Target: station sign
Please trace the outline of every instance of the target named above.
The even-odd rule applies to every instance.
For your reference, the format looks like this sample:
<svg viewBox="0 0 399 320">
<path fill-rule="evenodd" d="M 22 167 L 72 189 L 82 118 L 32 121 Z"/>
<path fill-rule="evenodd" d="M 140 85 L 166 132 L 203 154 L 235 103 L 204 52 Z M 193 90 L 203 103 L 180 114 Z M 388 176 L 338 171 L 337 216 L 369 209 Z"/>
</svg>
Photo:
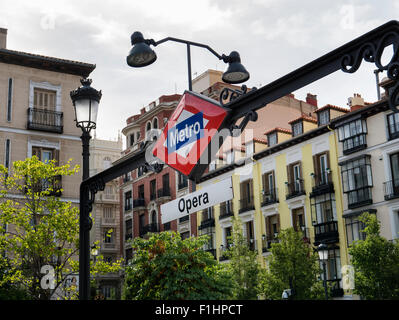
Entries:
<svg viewBox="0 0 399 320">
<path fill-rule="evenodd" d="M 160 207 L 161 213 L 161 220 L 162 224 L 181 218 L 187 215 L 207 208 L 229 200 L 233 199 L 232 181 L 230 176 L 230 178 L 214 183 L 194 192 L 161 205 Z"/>
<path fill-rule="evenodd" d="M 166 164 L 193 180 L 199 179 L 217 151 L 218 150 L 214 150 L 211 155 L 208 151 L 208 147 L 222 126 L 229 110 L 222 107 L 218 102 L 200 94 L 190 91 L 185 91 L 176 108 L 165 126 L 152 151 L 153 155 Z"/>
</svg>

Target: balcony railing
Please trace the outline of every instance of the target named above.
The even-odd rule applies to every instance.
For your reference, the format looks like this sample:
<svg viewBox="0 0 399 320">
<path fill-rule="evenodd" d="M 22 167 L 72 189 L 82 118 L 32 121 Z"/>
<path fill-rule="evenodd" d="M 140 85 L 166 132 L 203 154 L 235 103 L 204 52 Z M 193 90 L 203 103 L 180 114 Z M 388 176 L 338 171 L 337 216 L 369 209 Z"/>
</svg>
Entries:
<svg viewBox="0 0 399 320">
<path fill-rule="evenodd" d="M 305 195 L 305 193 L 304 184 L 302 179 L 298 179 L 294 182 L 290 183 L 286 183 L 287 188 L 286 199 L 288 199 L 296 197 L 301 195 Z"/>
<path fill-rule="evenodd" d="M 43 109 L 32 108 L 28 108 L 28 117 L 27 128 L 33 130 L 37 130 L 58 133 L 63 133 L 63 113 L 61 112 L 54 111 Z"/>
<path fill-rule="evenodd" d="M 141 227 L 139 230 L 140 237 L 141 237 L 150 232 L 158 232 L 160 231 L 158 223 L 152 223 Z"/>
<path fill-rule="evenodd" d="M 331 193 L 334 192 L 334 188 L 331 177 L 331 170 L 327 170 L 329 171 L 324 171 L 318 174 L 313 175 L 314 183 L 312 188 L 312 192 L 310 196 L 316 196 L 327 193 Z"/>
<path fill-rule="evenodd" d="M 220 204 L 220 212 L 219 219 L 223 219 L 234 215 L 233 210 L 233 206 L 231 201 L 227 202 L 229 203 L 224 202 Z"/>
<path fill-rule="evenodd" d="M 157 192 L 158 198 L 167 197 L 171 197 L 171 195 L 170 188 L 160 188 L 162 189 L 158 189 Z"/>
<path fill-rule="evenodd" d="M 240 200 L 240 206 L 239 213 L 242 213 L 247 211 L 254 210 L 254 203 L 253 196 L 245 196 L 244 198 Z"/>
<path fill-rule="evenodd" d="M 213 218 L 208 218 L 210 219 L 203 220 L 200 225 L 198 229 L 201 230 L 207 228 L 214 227 L 215 225 L 215 219 Z"/>
<path fill-rule="evenodd" d="M 390 200 L 399 197 L 399 180 L 393 180 L 391 181 L 390 181 L 383 183 L 384 191 L 384 196 L 385 200 Z"/>
<path fill-rule="evenodd" d="M 133 208 L 136 208 L 145 207 L 145 199 L 143 198 L 137 198 L 139 199 L 134 199 L 133 202 Z"/>
<path fill-rule="evenodd" d="M 347 192 L 348 198 L 348 208 L 351 209 L 367 205 L 372 204 L 372 196 L 371 187 L 369 186 L 367 187 L 366 187 L 351 191 Z"/>
<path fill-rule="evenodd" d="M 278 233 L 272 235 L 262 236 L 264 237 L 262 240 L 262 252 L 266 252 L 270 250 L 271 248 L 272 243 L 278 243 L 279 241 L 277 237 L 278 235 Z"/>
<path fill-rule="evenodd" d="M 313 225 L 314 228 L 315 234 L 315 245 L 317 245 L 323 242 L 324 243 L 334 243 L 339 241 L 338 226 L 338 225 L 337 221 L 331 221 L 327 222 L 321 223 Z"/>
<path fill-rule="evenodd" d="M 266 206 L 272 204 L 277 203 L 279 202 L 278 197 L 278 189 L 276 188 L 272 188 L 274 189 L 267 190 L 262 193 L 262 206 Z"/>
<path fill-rule="evenodd" d="M 62 195 L 62 177 L 60 174 L 59 176 L 55 176 L 52 178 L 47 179 L 43 179 L 40 181 L 35 183 L 31 185 L 31 190 L 36 193 L 47 191 L 49 192 L 48 196 L 56 196 L 58 197 Z M 26 188 L 25 190 L 25 194 L 27 192 Z"/>
</svg>

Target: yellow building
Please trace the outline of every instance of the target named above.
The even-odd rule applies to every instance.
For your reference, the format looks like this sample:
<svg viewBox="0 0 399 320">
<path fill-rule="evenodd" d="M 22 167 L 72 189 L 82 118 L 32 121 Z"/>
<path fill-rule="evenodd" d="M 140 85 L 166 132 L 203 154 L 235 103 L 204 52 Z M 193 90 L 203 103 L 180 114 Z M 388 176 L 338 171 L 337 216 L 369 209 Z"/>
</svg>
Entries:
<svg viewBox="0 0 399 320">
<path fill-rule="evenodd" d="M 253 147 L 246 149 L 245 158 L 238 162 L 214 166 L 201 179 L 198 188 L 226 179 L 231 178 L 233 187 L 233 199 L 197 214 L 199 234 L 208 234 L 212 236 L 207 249 L 213 251 L 219 261 L 226 261 L 223 253 L 229 246 L 228 238 L 232 231 L 232 216 L 242 219 L 243 233 L 247 239 L 250 248 L 257 251 L 264 267 L 266 258 L 270 253 L 271 244 L 278 241 L 277 236 L 280 230 L 291 227 L 303 233 L 304 240 L 316 248 L 321 242 L 329 246 L 329 259 L 327 263 L 327 281 L 332 283 L 334 297 L 343 297 L 341 268 L 348 264 L 345 227 L 342 215 L 343 211 L 342 186 L 338 163 L 338 141 L 336 133 L 329 126 L 330 120 L 345 114 L 350 110 L 328 105 L 316 111 L 317 119 L 309 116 L 302 116 L 289 122 L 292 130 L 277 128 L 266 132 L 267 144 L 258 139 L 251 141 Z"/>
</svg>

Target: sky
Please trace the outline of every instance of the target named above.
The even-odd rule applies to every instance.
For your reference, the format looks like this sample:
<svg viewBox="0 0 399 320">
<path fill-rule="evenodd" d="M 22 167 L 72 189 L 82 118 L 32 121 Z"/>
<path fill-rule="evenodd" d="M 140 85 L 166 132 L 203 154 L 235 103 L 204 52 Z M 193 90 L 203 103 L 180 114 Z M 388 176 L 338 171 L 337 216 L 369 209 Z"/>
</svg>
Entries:
<svg viewBox="0 0 399 320">
<path fill-rule="evenodd" d="M 134 31 L 141 31 L 146 39 L 152 38 L 156 41 L 169 36 L 206 44 L 220 54 L 228 54 L 232 51 L 239 51 L 242 63 L 250 73 L 250 78 L 245 84 L 249 87 L 261 87 L 310 62 L 340 46 L 389 21 L 399 18 L 399 1 L 388 0 L 372 1 L 329 1 L 311 0 L 307 1 L 269 0 L 150 0 L 142 1 L 132 0 L 94 1 L 88 0 L 48 1 L 1 0 L 0 27 L 8 29 L 7 48 L 15 50 L 96 64 L 96 68 L 91 74 L 92 86 L 102 91 L 96 134 L 99 139 L 116 139 L 120 130 L 126 125 L 126 119 L 162 95 L 178 93 L 182 94 L 187 88 L 187 60 L 186 45 L 174 42 L 166 42 L 156 47 L 157 61 L 151 65 L 143 68 L 131 68 L 126 63 L 126 56 L 131 48 L 130 37 Z M 348 97 L 358 92 L 368 103 L 377 100 L 376 82 L 374 73 L 375 65 L 363 61 L 359 70 L 352 75 L 339 71 L 295 92 L 295 97 L 304 100 L 307 93 L 317 94 L 319 107 L 329 103 L 343 107 L 347 106 Z M 194 77 L 210 69 L 225 71 L 227 65 L 203 48 L 191 47 L 192 72 Z"/>
</svg>

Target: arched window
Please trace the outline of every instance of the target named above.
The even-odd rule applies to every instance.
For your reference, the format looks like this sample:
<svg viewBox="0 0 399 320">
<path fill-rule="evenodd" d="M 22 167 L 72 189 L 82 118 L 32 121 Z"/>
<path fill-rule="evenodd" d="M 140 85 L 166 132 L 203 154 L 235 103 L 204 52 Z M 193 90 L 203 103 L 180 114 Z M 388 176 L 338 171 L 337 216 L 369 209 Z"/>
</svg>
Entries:
<svg viewBox="0 0 399 320">
<path fill-rule="evenodd" d="M 151 130 L 151 122 L 148 122 L 146 126 L 146 130 L 147 132 Z"/>
<path fill-rule="evenodd" d="M 154 209 L 151 213 L 151 223 L 157 223 L 157 219 L 156 212 Z"/>
<path fill-rule="evenodd" d="M 155 117 L 153 120 L 153 129 L 158 129 L 158 119 Z"/>
</svg>

